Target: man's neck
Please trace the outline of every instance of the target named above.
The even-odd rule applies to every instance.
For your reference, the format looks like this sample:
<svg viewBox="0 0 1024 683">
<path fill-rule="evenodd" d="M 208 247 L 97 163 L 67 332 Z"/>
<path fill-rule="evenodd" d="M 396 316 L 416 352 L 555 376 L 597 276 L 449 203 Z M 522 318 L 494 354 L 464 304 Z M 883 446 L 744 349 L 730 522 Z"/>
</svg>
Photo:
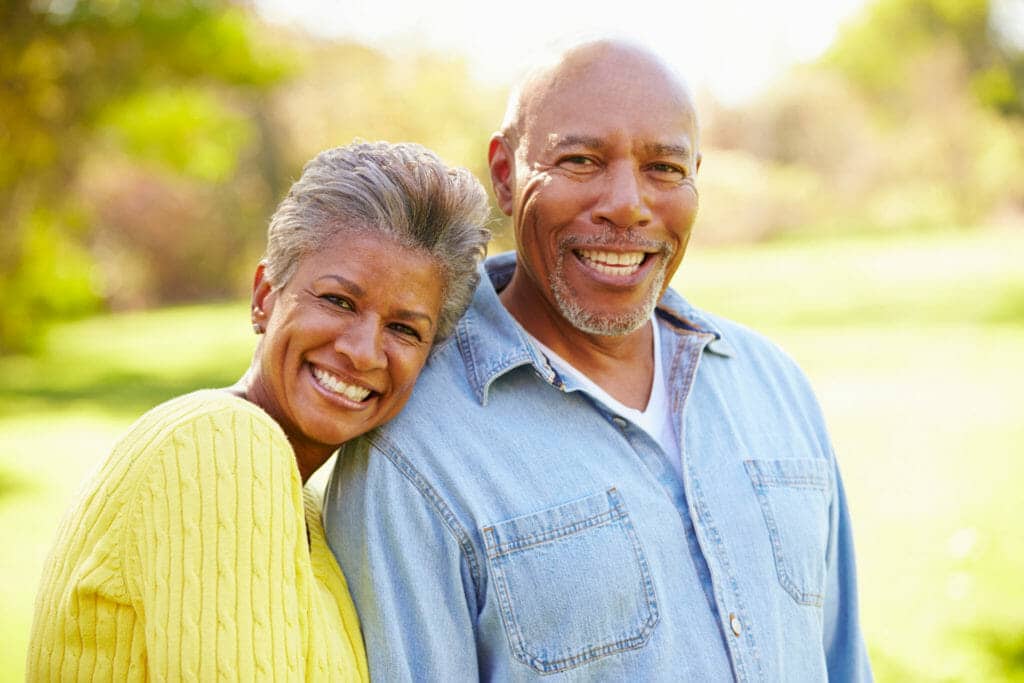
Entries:
<svg viewBox="0 0 1024 683">
<path fill-rule="evenodd" d="M 521 300 L 511 296 L 509 287 L 498 295 L 508 311 L 530 334 L 624 405 L 641 410 L 646 407 L 650 395 L 654 371 L 653 344 L 653 325 L 647 322 L 631 333 L 619 336 L 597 335 L 580 331 L 559 314 L 545 306 L 523 306 Z"/>
</svg>

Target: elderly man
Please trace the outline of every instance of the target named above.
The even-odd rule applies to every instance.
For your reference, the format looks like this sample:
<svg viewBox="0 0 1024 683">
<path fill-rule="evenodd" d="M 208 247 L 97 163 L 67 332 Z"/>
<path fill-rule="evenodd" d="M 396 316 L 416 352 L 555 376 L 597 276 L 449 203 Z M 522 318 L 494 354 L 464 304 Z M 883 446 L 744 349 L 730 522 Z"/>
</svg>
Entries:
<svg viewBox="0 0 1024 683">
<path fill-rule="evenodd" d="M 846 503 L 830 442 L 810 387 L 793 362 L 767 341 L 741 326 L 695 309 L 667 286 L 683 257 L 697 209 L 698 132 L 691 94 L 657 58 L 639 47 L 603 40 L 578 46 L 527 79 L 513 96 L 502 130 L 490 141 L 489 162 L 497 200 L 514 225 L 518 251 L 490 259 L 471 308 L 449 341 L 437 348 L 405 411 L 386 428 L 345 446 L 329 486 L 325 517 L 329 540 L 345 572 L 360 615 L 373 677 L 379 680 L 860 681 L 872 678 L 858 622 L 853 548 Z"/>
</svg>

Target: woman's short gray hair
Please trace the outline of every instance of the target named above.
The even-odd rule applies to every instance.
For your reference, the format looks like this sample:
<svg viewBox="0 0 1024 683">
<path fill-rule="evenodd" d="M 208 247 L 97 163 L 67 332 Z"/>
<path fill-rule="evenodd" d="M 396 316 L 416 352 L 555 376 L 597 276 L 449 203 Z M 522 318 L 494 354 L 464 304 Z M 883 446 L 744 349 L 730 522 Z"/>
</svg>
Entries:
<svg viewBox="0 0 1024 683">
<path fill-rule="evenodd" d="M 446 279 L 435 341 L 448 336 L 470 302 L 478 280 L 477 265 L 484 256 L 490 232 L 484 225 L 488 215 L 486 193 L 467 169 L 448 167 L 431 151 L 415 143 L 359 142 L 323 151 L 307 163 L 299 180 L 294 183 L 270 220 L 266 258 L 267 275 L 275 288 L 284 287 L 294 274 L 301 260 L 342 233 L 379 233 L 409 248 L 429 254 L 438 262 Z"/>
</svg>

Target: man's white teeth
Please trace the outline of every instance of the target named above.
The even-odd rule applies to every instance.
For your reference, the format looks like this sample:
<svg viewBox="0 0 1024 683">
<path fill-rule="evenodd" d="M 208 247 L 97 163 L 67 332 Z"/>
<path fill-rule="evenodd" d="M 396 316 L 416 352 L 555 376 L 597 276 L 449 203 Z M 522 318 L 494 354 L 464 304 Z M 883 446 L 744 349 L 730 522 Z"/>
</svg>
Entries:
<svg viewBox="0 0 1024 683">
<path fill-rule="evenodd" d="M 645 252 L 612 252 L 586 249 L 582 249 L 577 252 L 591 267 L 600 272 L 613 275 L 630 275 L 638 269 L 645 256 Z"/>
<path fill-rule="evenodd" d="M 312 371 L 320 385 L 329 390 L 357 402 L 361 402 L 367 398 L 371 392 L 369 389 L 344 382 L 337 377 L 330 373 L 317 367 L 313 366 Z"/>
</svg>

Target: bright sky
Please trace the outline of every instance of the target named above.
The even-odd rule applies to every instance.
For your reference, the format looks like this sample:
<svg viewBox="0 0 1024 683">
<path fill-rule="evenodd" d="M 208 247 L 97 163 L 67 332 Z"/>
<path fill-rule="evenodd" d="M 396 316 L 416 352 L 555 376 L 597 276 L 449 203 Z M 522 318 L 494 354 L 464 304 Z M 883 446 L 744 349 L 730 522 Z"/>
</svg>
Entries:
<svg viewBox="0 0 1024 683">
<path fill-rule="evenodd" d="M 519 0 L 498 5 L 480 0 L 256 0 L 255 5 L 266 20 L 299 26 L 319 36 L 356 40 L 395 54 L 424 47 L 463 54 L 473 66 L 476 76 L 506 84 L 512 82 L 523 68 L 546 50 L 571 40 L 611 33 L 643 42 L 677 65 L 695 87 L 707 86 L 718 98 L 734 104 L 760 91 L 791 64 L 815 58 L 831 43 L 840 22 L 856 13 L 866 0 L 676 0 L 622 0 L 614 3 L 603 0 Z"/>
</svg>

